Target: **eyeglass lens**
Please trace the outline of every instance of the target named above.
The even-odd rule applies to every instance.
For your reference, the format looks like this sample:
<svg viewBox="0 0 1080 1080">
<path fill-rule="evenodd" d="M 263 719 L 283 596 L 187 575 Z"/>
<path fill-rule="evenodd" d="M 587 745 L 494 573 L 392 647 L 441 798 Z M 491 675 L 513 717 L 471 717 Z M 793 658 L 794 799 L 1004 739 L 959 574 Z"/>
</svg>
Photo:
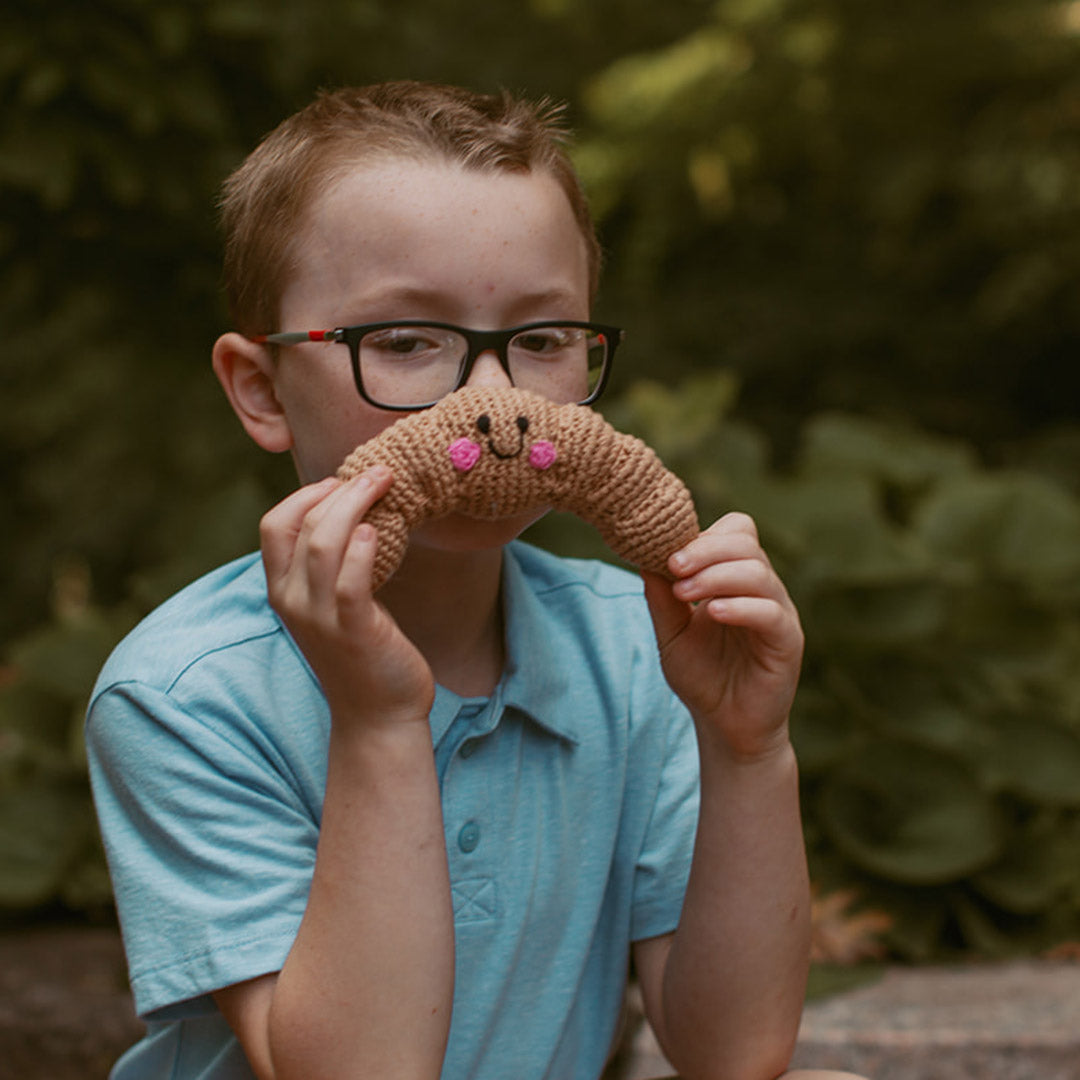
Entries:
<svg viewBox="0 0 1080 1080">
<path fill-rule="evenodd" d="M 428 404 L 457 389 L 468 356 L 468 339 L 447 327 L 398 326 L 368 331 L 357 344 L 360 375 L 366 393 L 373 401 L 390 405 Z M 516 387 L 536 392 L 560 404 L 585 401 L 596 388 L 603 376 L 608 349 L 606 338 L 598 331 L 575 327 L 552 325 L 528 328 L 511 339 L 506 347 L 506 360 L 512 382 Z"/>
</svg>

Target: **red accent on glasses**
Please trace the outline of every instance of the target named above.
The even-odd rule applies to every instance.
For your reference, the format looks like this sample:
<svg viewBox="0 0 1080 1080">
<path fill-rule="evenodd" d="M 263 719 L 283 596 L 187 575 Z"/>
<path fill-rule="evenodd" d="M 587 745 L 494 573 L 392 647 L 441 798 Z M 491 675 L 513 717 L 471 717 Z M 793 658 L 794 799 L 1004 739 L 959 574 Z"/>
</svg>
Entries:
<svg viewBox="0 0 1080 1080">
<path fill-rule="evenodd" d="M 277 343 L 281 343 L 281 338 L 284 337 L 288 339 L 286 343 L 292 344 L 304 339 L 316 342 L 321 342 L 334 340 L 335 330 L 313 330 L 301 332 L 282 334 L 263 334 L 252 336 L 251 341 L 260 344 L 265 344 L 277 339 Z"/>
</svg>

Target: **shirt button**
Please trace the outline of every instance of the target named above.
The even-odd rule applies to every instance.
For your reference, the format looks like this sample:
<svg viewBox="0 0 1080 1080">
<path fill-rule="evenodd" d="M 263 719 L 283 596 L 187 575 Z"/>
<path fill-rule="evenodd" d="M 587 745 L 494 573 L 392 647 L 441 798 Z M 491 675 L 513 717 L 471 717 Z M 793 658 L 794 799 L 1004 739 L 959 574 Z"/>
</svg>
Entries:
<svg viewBox="0 0 1080 1080">
<path fill-rule="evenodd" d="M 460 757 L 467 759 L 473 755 L 478 748 L 478 744 L 479 740 L 475 739 L 469 739 L 463 743 L 459 751 Z"/>
<path fill-rule="evenodd" d="M 479 842 L 480 836 L 480 829 L 476 822 L 470 821 L 463 826 L 458 835 L 458 845 L 462 852 L 466 853 L 470 853 L 475 850 Z"/>
</svg>

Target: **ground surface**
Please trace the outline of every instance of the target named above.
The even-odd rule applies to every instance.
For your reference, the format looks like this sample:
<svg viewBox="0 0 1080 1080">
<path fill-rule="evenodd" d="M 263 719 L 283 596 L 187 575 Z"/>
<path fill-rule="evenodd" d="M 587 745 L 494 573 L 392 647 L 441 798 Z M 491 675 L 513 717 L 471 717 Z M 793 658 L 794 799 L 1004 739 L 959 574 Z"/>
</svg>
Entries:
<svg viewBox="0 0 1080 1080">
<path fill-rule="evenodd" d="M 1080 1080 L 1080 964 L 1041 962 L 888 970 L 876 982 L 810 1004 L 805 1011 L 795 1063 L 801 1066 L 850 1070 L 876 1080 Z M 672 1074 L 647 1028 L 638 1032 L 632 1064 L 624 1073 L 625 1080 L 643 1080 Z"/>
</svg>

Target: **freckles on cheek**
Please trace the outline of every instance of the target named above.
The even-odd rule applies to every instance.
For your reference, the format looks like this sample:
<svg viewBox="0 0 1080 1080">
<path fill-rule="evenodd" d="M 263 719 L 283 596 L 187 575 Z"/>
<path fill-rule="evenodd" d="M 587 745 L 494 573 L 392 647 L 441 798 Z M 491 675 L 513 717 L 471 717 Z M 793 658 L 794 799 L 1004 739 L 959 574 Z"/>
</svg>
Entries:
<svg viewBox="0 0 1080 1080">
<path fill-rule="evenodd" d="M 350 385 L 333 394 L 307 398 L 290 420 L 294 444 L 294 455 L 303 478 L 309 483 L 333 474 L 347 455 L 359 445 L 373 438 L 397 419 L 399 414 L 375 409 L 362 401 Z"/>
</svg>

